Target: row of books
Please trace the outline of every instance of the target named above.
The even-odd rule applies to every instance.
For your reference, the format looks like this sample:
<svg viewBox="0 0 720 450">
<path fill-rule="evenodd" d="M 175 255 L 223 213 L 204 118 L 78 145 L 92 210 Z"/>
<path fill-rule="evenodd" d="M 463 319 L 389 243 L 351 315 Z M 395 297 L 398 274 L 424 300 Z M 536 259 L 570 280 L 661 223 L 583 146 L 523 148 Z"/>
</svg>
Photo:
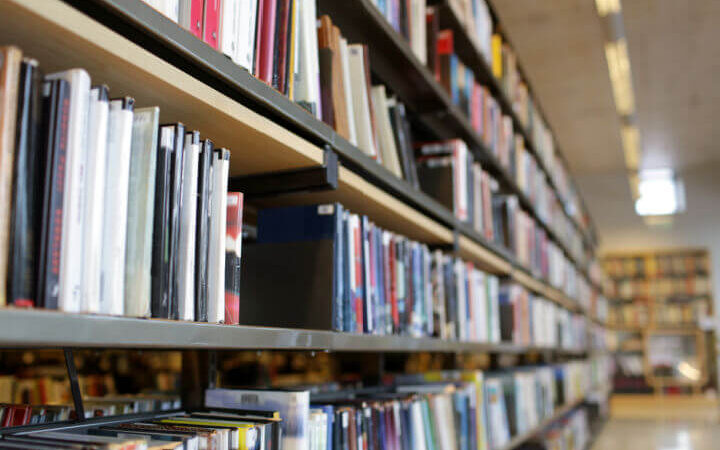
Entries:
<svg viewBox="0 0 720 450">
<path fill-rule="evenodd" d="M 609 293 L 614 298 L 629 300 L 635 298 L 654 299 L 671 298 L 669 297 L 681 298 L 706 297 L 710 295 L 710 281 L 708 276 L 703 275 L 697 276 L 692 275 L 687 277 L 658 278 L 644 279 L 622 279 L 608 283 Z"/>
<path fill-rule="evenodd" d="M 261 209 L 258 213 L 257 242 L 246 245 L 242 278 L 242 296 L 254 300 L 243 305 L 243 324 L 294 327 L 387 335 L 436 336 L 444 339 L 483 342 L 507 341 L 525 345 L 561 345 L 566 348 L 583 346 L 584 323 L 566 310 L 538 297 L 530 296 L 525 289 L 514 283 L 500 283 L 498 277 L 480 270 L 472 264 L 378 227 L 366 216 L 357 215 L 336 203 Z M 288 308 L 290 302 L 304 305 L 303 312 Z M 288 280 L 283 284 L 270 282 L 278 278 Z"/>
<path fill-rule="evenodd" d="M 606 297 L 594 290 L 592 290 L 591 295 L 591 299 L 589 313 L 597 320 L 604 322 L 608 320 L 609 303 Z"/>
<path fill-rule="evenodd" d="M 395 175 L 417 186 L 411 143 L 410 128 L 405 106 L 393 97 L 384 85 L 371 85 L 368 46 L 348 42 L 328 15 L 324 15 L 316 20 L 316 0 L 254 0 L 250 1 L 230 0 L 147 0 L 147 2 L 249 71 L 254 75 L 305 108 Z"/>
<path fill-rule="evenodd" d="M 417 165 L 421 188 L 455 213 L 459 219 L 468 223 L 489 241 L 497 243 L 514 253 L 518 260 L 538 276 L 549 281 L 551 285 L 560 289 L 573 298 L 584 296 L 592 290 L 585 279 L 556 243 L 549 239 L 543 228 L 537 224 L 533 217 L 521 208 L 517 196 L 501 193 L 497 181 L 476 162 L 463 141 L 455 139 L 447 141 L 424 143 L 417 148 Z"/>
<path fill-rule="evenodd" d="M 608 321 L 613 324 L 618 325 L 634 327 L 645 327 L 650 321 L 650 312 L 648 306 L 645 304 L 639 304 L 621 304 L 610 308 Z"/>
<path fill-rule="evenodd" d="M 182 123 L 161 124 L 159 107 L 136 108 L 131 97 L 110 98 L 108 86 L 91 87 L 90 75 L 81 68 L 43 75 L 38 63 L 14 47 L 3 47 L 2 75 L 3 115 L 9 125 L 3 128 L 1 205 L 0 262 L 0 305 L 49 308 L 65 311 L 218 322 L 237 323 L 242 212 L 242 193 L 228 193 L 229 150 L 215 149 L 211 140 L 202 140 L 198 131 L 186 130 Z"/>
<path fill-rule="evenodd" d="M 393 448 L 404 449 L 433 448 L 447 450 L 475 448 L 499 449 L 514 436 L 530 431 L 553 414 L 558 407 L 579 400 L 588 390 L 589 362 L 573 362 L 555 366 L 540 366 L 487 374 L 477 371 L 449 371 L 389 376 L 385 386 L 374 389 L 317 391 L 303 390 L 268 390 L 215 388 L 206 391 L 205 406 L 209 408 L 273 411 L 279 414 L 283 431 L 282 444 L 284 449 L 330 448 L 337 449 L 367 448 L 372 449 Z"/>
<path fill-rule="evenodd" d="M 707 303 L 693 302 L 688 304 L 656 303 L 652 309 L 653 323 L 656 326 L 680 326 L 690 324 L 696 324 L 700 323 L 702 319 L 708 317 L 708 311 L 709 307 Z"/>
<path fill-rule="evenodd" d="M 589 350 L 593 351 L 597 351 L 601 352 L 607 350 L 610 346 L 612 337 L 611 336 L 611 332 L 608 331 L 606 327 L 595 323 L 591 323 L 589 329 L 588 346 Z"/>
<path fill-rule="evenodd" d="M 160 396 L 152 396 L 142 395 L 132 396 L 128 395 L 119 397 L 87 397 L 83 399 L 83 405 L 85 412 L 85 418 L 121 415 L 173 410 L 181 408 L 180 397 L 168 395 Z M 4 428 L 9 427 L 50 423 L 78 418 L 73 406 L 69 404 L 37 404 L 0 403 L 0 427 Z"/>
<path fill-rule="evenodd" d="M 622 278 L 645 277 L 650 278 L 661 277 L 707 275 L 709 262 L 706 252 L 692 253 L 685 253 L 679 250 L 677 254 L 659 254 L 633 257 L 609 256 L 604 259 L 603 266 L 606 275 L 611 278 Z"/>
<path fill-rule="evenodd" d="M 321 118 L 320 69 L 316 20 L 316 0 L 143 0 L 213 48 L 226 55 L 235 63 L 305 108 L 319 119 Z"/>
<path fill-rule="evenodd" d="M 428 47 L 428 15 L 432 14 L 435 8 L 427 6 L 427 0 L 370 0 L 392 26 L 398 34 L 407 40 L 415 56 L 424 64 L 428 61 L 429 54 Z"/>
<path fill-rule="evenodd" d="M 501 341 L 506 342 L 512 342 L 519 345 L 566 349 L 571 350 L 582 350 L 586 348 L 588 320 L 581 314 L 574 314 L 567 310 L 548 300 L 530 293 L 522 286 L 514 282 L 503 282 L 500 287 L 499 301 L 500 305 L 500 319 Z"/>
<path fill-rule="evenodd" d="M 548 430 L 543 433 L 540 439 L 545 450 L 583 450 L 587 448 L 590 442 L 591 431 L 588 416 L 587 410 L 582 408 L 577 408 L 555 422 L 552 425 Z"/>
</svg>

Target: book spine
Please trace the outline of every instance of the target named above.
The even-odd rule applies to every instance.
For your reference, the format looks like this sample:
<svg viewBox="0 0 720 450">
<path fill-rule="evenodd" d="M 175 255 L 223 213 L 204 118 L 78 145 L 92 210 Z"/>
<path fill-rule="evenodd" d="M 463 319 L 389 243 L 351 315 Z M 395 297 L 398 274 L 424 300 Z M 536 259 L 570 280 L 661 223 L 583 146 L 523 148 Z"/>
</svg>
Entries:
<svg viewBox="0 0 720 450">
<path fill-rule="evenodd" d="M 209 242 L 212 186 L 211 182 L 212 176 L 212 165 L 213 143 L 206 139 L 203 143 L 200 158 L 198 177 L 197 202 L 196 264 L 195 281 L 195 304 L 196 308 L 195 321 L 208 322 L 207 304 L 208 300 L 208 246 Z"/>
<path fill-rule="evenodd" d="M 180 233 L 180 223 L 182 212 L 182 190 L 183 186 L 185 149 L 184 147 L 185 139 L 185 128 L 183 124 L 179 123 L 174 126 L 174 131 L 173 148 L 171 162 L 169 236 L 169 249 L 167 266 L 168 268 L 167 283 L 169 306 L 169 319 L 178 319 L 179 315 L 178 308 L 178 294 L 180 287 L 180 283 L 178 273 L 178 252 Z"/>
<path fill-rule="evenodd" d="M 235 59 L 238 64 L 253 74 L 255 53 L 258 15 L 258 2 L 254 0 L 240 0 L 240 19 L 238 45 L 238 52 Z"/>
<path fill-rule="evenodd" d="M 200 139 L 199 132 L 195 131 L 185 134 L 185 151 L 181 217 L 178 265 L 179 286 L 178 291 L 178 319 L 191 321 L 195 319 L 195 271 L 197 220 L 197 204 L 198 172 L 200 148 Z"/>
<path fill-rule="evenodd" d="M 66 80 L 56 80 L 43 83 L 43 128 L 45 132 L 43 136 L 45 155 L 44 166 L 45 181 L 43 193 L 41 242 L 39 262 L 38 289 L 38 306 L 50 309 L 57 309 L 59 305 L 60 279 L 60 266 L 62 246 L 63 216 L 67 143 L 68 139 L 68 126 L 70 111 L 70 86 Z"/>
<path fill-rule="evenodd" d="M 156 213 L 154 205 L 158 156 L 159 107 L 136 109 L 133 118 L 127 207 L 124 286 L 125 315 L 133 317 L 148 317 L 151 313 L 151 300 L 154 222 Z"/>
<path fill-rule="evenodd" d="M 227 324 L 239 324 L 240 295 L 240 278 L 242 243 L 243 194 L 238 192 L 229 192 L 227 195 L 227 224 L 225 244 L 225 317 L 224 322 Z"/>
<path fill-rule="evenodd" d="M 40 244 L 40 220 L 42 212 L 41 131 L 42 107 L 41 76 L 37 61 L 25 58 L 21 64 L 15 137 L 14 183 L 12 199 L 13 210 L 11 219 L 8 279 L 8 302 L 16 306 L 35 307 L 37 297 L 38 251 Z"/>
<path fill-rule="evenodd" d="M 102 245 L 100 300 L 99 310 L 105 314 L 121 315 L 125 313 L 124 295 L 125 265 L 127 235 L 130 168 L 134 114 L 134 99 L 129 97 L 111 100 L 107 138 L 107 158 Z"/>
<path fill-rule="evenodd" d="M 108 90 L 107 86 L 99 86 L 91 89 L 88 115 L 87 138 L 87 159 L 85 163 L 86 173 L 84 225 L 85 233 L 85 241 L 82 272 L 83 291 L 81 311 L 95 313 L 100 312 L 101 260 L 103 233 L 103 208 L 105 201 L 106 161 L 108 145 L 108 127 L 109 113 Z"/>
<path fill-rule="evenodd" d="M 226 236 L 227 214 L 227 193 L 230 152 L 226 149 L 219 149 L 214 151 L 213 162 L 213 177 L 211 182 L 213 183 L 212 208 L 209 249 L 208 274 L 208 322 L 215 323 L 223 323 L 225 318 L 225 298 L 224 294 L 225 282 L 225 270 L 224 265 L 225 261 L 224 242 Z"/>
<path fill-rule="evenodd" d="M 257 77 L 266 83 L 272 86 L 273 64 L 273 59 L 275 52 L 275 32 L 277 12 L 277 0 L 264 0 L 263 5 L 262 22 L 259 27 L 259 53 Z"/>
<path fill-rule="evenodd" d="M 0 306 L 6 305 L 7 299 L 8 257 L 10 245 L 10 235 L 12 204 L 12 198 L 16 124 L 17 118 L 18 90 L 22 60 L 22 53 L 17 47 L 0 47 L 0 186 Z"/>
<path fill-rule="evenodd" d="M 153 318 L 170 318 L 170 304 L 168 288 L 169 282 L 170 224 L 171 207 L 170 202 L 172 158 L 174 139 L 174 127 L 170 125 L 161 127 L 156 171 L 155 200 L 155 209 L 152 244 L 153 248 L 152 271 L 151 312 Z"/>
<path fill-rule="evenodd" d="M 219 49 L 220 39 L 220 29 L 221 13 L 222 9 L 221 0 L 204 0 L 203 21 L 203 40 L 214 49 Z"/>
<path fill-rule="evenodd" d="M 70 83 L 70 114 L 68 124 L 68 142 L 66 156 L 66 170 L 63 215 L 63 232 L 60 271 L 60 286 L 59 309 L 69 312 L 80 312 L 82 304 L 82 270 L 77 270 L 83 263 L 85 230 L 84 226 L 86 159 L 86 145 L 89 101 L 90 97 L 90 77 L 84 70 L 75 69 L 50 75 L 51 78 L 62 78 Z"/>
</svg>

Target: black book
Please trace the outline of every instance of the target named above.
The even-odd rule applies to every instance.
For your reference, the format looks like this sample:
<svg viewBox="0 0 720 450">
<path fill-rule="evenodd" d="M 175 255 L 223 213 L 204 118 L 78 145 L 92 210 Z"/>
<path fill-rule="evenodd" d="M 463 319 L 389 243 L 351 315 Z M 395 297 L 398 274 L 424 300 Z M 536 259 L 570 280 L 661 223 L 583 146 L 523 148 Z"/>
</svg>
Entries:
<svg viewBox="0 0 720 450">
<path fill-rule="evenodd" d="M 396 146 L 399 151 L 403 175 L 408 182 L 417 189 L 420 188 L 415 160 L 409 121 L 407 117 L 406 110 L 404 104 L 399 103 L 390 108 L 391 122 L 393 130 Z"/>
<path fill-rule="evenodd" d="M 17 112 L 14 178 L 12 201 L 13 208 L 11 218 L 8 281 L 8 302 L 16 306 L 32 307 L 36 304 L 38 251 L 40 234 L 40 220 L 42 212 L 41 141 L 40 129 L 42 116 L 41 76 L 37 61 L 25 58 L 21 65 Z"/>
<path fill-rule="evenodd" d="M 151 315 L 155 318 L 170 318 L 169 277 L 170 229 L 171 205 L 172 173 L 172 156 L 175 140 L 175 131 L 174 126 L 161 126 L 159 138 L 156 173 L 155 198 L 151 276 Z"/>
<path fill-rule="evenodd" d="M 70 105 L 70 85 L 66 80 L 57 79 L 43 83 L 42 92 L 43 100 L 42 127 L 43 132 L 42 143 L 43 148 L 41 158 L 43 166 L 40 171 L 44 175 L 42 195 L 41 230 L 39 245 L 37 302 L 36 306 L 52 309 L 58 309 L 60 256 L 62 239 L 62 225 L 65 174 L 66 170 L 65 164 L 68 138 L 68 125 Z"/>
<path fill-rule="evenodd" d="M 196 252 L 195 293 L 196 310 L 195 321 L 207 322 L 208 318 L 207 302 L 208 298 L 208 271 L 209 249 L 210 218 L 212 185 L 211 181 L 212 173 L 213 143 L 209 140 L 204 140 L 199 157 L 197 213 L 196 236 Z"/>
<path fill-rule="evenodd" d="M 419 161 L 417 170 L 421 188 L 425 192 L 456 214 L 455 208 L 454 185 L 455 180 L 453 170 L 453 161 L 452 156 L 441 155 L 435 156 L 424 156 Z"/>
<path fill-rule="evenodd" d="M 169 319 L 179 319 L 178 306 L 178 295 L 180 288 L 180 281 L 179 272 L 177 264 L 178 258 L 178 250 L 180 234 L 180 217 L 182 205 L 182 194 L 183 180 L 185 128 L 183 124 L 179 123 L 166 126 L 174 129 L 174 140 L 171 161 L 170 206 L 169 228 L 168 281 Z"/>
</svg>

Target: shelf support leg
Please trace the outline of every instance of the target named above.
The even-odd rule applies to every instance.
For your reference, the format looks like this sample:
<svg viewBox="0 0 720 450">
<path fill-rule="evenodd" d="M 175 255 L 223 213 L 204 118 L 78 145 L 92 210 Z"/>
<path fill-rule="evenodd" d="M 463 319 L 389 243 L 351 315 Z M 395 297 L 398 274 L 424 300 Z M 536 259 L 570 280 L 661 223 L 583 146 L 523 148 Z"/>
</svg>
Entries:
<svg viewBox="0 0 720 450">
<path fill-rule="evenodd" d="M 77 369 L 75 363 L 73 349 L 63 349 L 64 353 L 67 371 L 76 414 L 78 421 L 85 421 L 85 414 L 81 391 L 79 385 Z"/>
</svg>

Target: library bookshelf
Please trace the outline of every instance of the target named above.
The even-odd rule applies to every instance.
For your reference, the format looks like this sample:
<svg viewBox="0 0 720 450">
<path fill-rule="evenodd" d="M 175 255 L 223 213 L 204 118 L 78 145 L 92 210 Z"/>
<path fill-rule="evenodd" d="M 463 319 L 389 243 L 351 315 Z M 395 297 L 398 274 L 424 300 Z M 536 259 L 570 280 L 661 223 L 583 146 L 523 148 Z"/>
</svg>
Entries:
<svg viewBox="0 0 720 450">
<path fill-rule="evenodd" d="M 327 150 L 338 156 L 337 189 L 280 196 L 257 201 L 257 205 L 338 201 L 356 213 L 366 214 L 380 226 L 427 244 L 451 251 L 491 273 L 509 278 L 571 311 L 582 313 L 602 327 L 576 299 L 572 298 L 520 264 L 512 254 L 457 220 L 451 211 L 426 194 L 399 179 L 314 117 L 139 0 L 8 0 L 0 3 L 0 42 L 18 45 L 50 71 L 82 66 L 96 79 L 112 86 L 114 95 L 133 95 L 138 105 L 160 105 L 161 122 L 183 121 L 188 127 L 202 129 L 217 145 L 232 148 L 230 176 L 272 173 L 323 165 Z M 520 355 L 542 353 L 561 360 L 588 357 L 587 350 L 452 341 L 404 336 L 375 336 L 302 329 L 238 326 L 66 313 L 51 311 L 8 308 L 0 310 L 0 348 L 103 348 L 203 350 L 273 350 L 388 353 L 399 352 L 478 353 Z M 368 0 L 335 1 L 319 0 L 319 12 L 330 13 L 349 38 L 367 38 L 372 48 L 372 68 L 388 85 L 407 90 L 399 93 L 426 128 L 441 138 L 461 137 L 467 141 L 475 154 L 508 191 L 518 196 L 521 205 L 532 215 L 597 293 L 602 289 L 590 275 L 587 256 L 594 253 L 596 242 L 591 225 L 581 225 L 575 217 L 562 210 L 583 237 L 583 253 L 573 252 L 539 216 L 532 203 L 487 148 L 446 93 Z M 459 37 L 459 50 L 499 98 L 503 112 L 511 116 L 533 153 L 532 141 L 477 51 L 465 45 L 472 42 L 450 13 L 443 14 Z M 516 448 L 584 401 L 579 399 L 561 408 L 532 431 L 516 437 L 503 449 Z M 552 182 L 548 168 L 541 168 Z"/>
<path fill-rule="evenodd" d="M 700 327 L 704 319 L 713 315 L 712 281 L 709 266 L 709 253 L 706 249 L 686 248 L 611 253 L 603 256 L 603 265 L 608 278 L 609 297 L 612 304 L 608 327 L 639 338 L 643 345 L 632 345 L 625 349 L 641 356 L 645 381 L 655 392 L 662 392 L 669 387 L 690 388 L 696 393 L 709 384 L 712 357 L 713 333 Z M 673 336 L 678 339 L 686 338 L 687 345 L 696 349 L 687 356 L 687 363 L 692 366 L 690 377 L 657 373 L 652 362 L 663 356 L 657 346 L 651 355 L 651 341 L 656 338 L 669 338 Z"/>
</svg>

